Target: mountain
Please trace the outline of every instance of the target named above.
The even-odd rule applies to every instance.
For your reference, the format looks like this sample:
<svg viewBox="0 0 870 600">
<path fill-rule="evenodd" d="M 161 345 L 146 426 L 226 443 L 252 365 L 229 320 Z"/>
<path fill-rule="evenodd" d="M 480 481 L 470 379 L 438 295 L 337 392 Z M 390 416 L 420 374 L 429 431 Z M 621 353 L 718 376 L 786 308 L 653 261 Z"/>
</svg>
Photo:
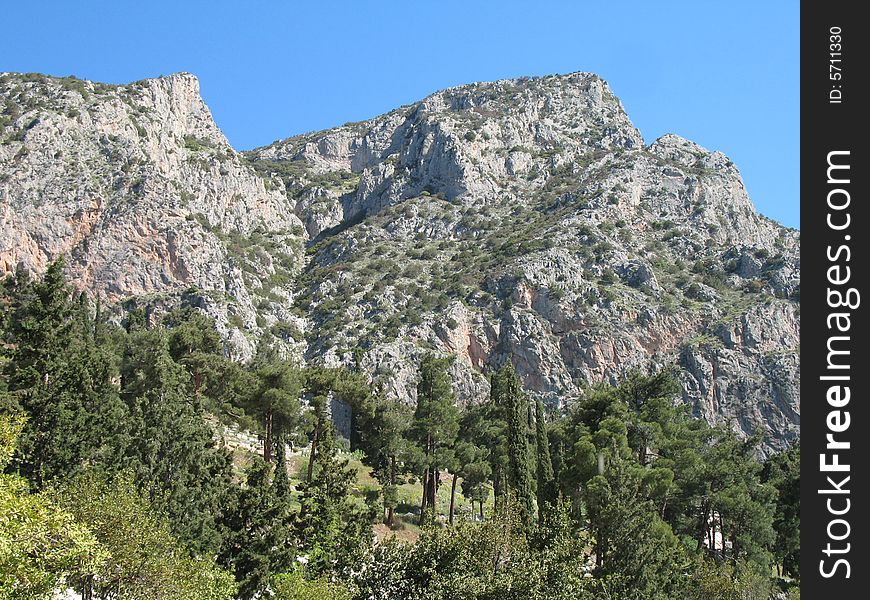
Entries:
<svg viewBox="0 0 870 600">
<path fill-rule="evenodd" d="M 39 273 L 51 259 L 65 256 L 77 284 L 115 303 L 131 298 L 152 304 L 180 300 L 193 302 L 215 316 L 234 353 L 242 359 L 253 354 L 256 336 L 266 327 L 294 318 L 281 306 L 290 303 L 289 291 L 273 290 L 276 301 L 260 308 L 254 291 L 272 280 L 291 281 L 301 267 L 305 240 L 304 228 L 281 192 L 270 190 L 228 143 L 199 95 L 198 80 L 186 73 L 119 86 L 33 75 L 4 74 L 0 76 L 0 275 L 22 267 Z M 254 320 L 261 313 L 261 326 Z"/>
<path fill-rule="evenodd" d="M 0 269 L 40 271 L 52 259 L 65 255 L 76 283 L 117 307 L 146 306 L 155 314 L 181 302 L 213 315 L 233 357 L 249 359 L 263 338 L 297 360 L 362 368 L 379 381 L 385 392 L 414 403 L 418 359 L 429 350 L 458 356 L 451 370 L 460 402 L 477 402 L 488 396 L 487 369 L 511 359 L 528 391 L 555 406 L 581 394 L 585 385 L 618 379 L 627 370 L 679 365 L 685 400 L 705 419 L 764 436 L 764 452 L 785 448 L 799 436 L 799 234 L 756 213 L 736 167 L 727 157 L 670 134 L 647 146 L 604 80 L 588 72 L 453 87 L 371 120 L 290 138 L 241 154 L 230 148 L 199 95 L 197 79 L 185 73 L 115 87 L 71 78 L 0 74 Z"/>
</svg>

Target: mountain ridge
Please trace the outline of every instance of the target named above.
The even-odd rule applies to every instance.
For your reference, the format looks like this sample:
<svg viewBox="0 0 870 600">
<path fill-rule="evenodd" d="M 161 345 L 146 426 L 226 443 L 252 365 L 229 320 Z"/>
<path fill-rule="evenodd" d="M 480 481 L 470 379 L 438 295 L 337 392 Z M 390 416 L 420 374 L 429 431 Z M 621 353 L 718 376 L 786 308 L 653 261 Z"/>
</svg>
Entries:
<svg viewBox="0 0 870 600">
<path fill-rule="evenodd" d="M 584 385 L 614 380 L 627 370 L 680 365 L 685 401 L 711 422 L 730 422 L 741 433 L 763 432 L 766 451 L 784 448 L 799 435 L 799 234 L 757 214 L 730 159 L 670 133 L 647 145 L 616 97 L 600 77 L 587 73 L 458 85 L 369 120 L 296 136 L 239 154 L 216 126 L 192 75 L 183 73 L 117 87 L 74 79 L 0 74 L 0 205 L 3 209 L 0 264 L 6 274 L 21 268 L 38 272 L 53 258 L 65 254 L 81 286 L 93 289 L 110 301 L 143 304 L 155 311 L 182 302 L 213 315 L 233 357 L 248 359 L 264 337 L 295 359 L 361 367 L 389 393 L 413 403 L 416 360 L 427 351 L 456 353 L 452 372 L 460 401 L 472 403 L 488 396 L 487 370 L 507 359 L 514 362 L 527 390 L 556 405 L 582 393 Z"/>
</svg>

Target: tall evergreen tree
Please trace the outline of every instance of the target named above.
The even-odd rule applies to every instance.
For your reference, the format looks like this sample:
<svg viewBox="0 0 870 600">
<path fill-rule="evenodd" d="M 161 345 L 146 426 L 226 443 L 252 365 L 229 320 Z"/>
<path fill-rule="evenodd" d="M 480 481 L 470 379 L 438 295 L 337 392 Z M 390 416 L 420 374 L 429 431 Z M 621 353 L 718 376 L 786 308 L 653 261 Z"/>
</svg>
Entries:
<svg viewBox="0 0 870 600">
<path fill-rule="evenodd" d="M 417 405 L 410 434 L 422 451 L 422 475 L 423 497 L 421 508 L 421 518 L 424 518 L 427 511 L 434 511 L 437 488 L 440 482 L 440 474 L 453 460 L 453 447 L 459 431 L 459 411 L 455 404 L 455 399 L 448 370 L 453 358 L 439 358 L 430 354 L 422 359 L 420 367 L 420 380 L 417 387 Z"/>
<path fill-rule="evenodd" d="M 115 372 L 110 350 L 97 338 L 89 307 L 84 297 L 73 302 L 64 274 L 64 262 L 58 261 L 51 264 L 40 281 L 32 281 L 23 275 L 11 285 L 12 313 L 3 336 L 8 355 L 3 374 L 7 389 L 0 404 L 8 411 L 25 411 L 30 417 L 20 440 L 19 452 L 12 465 L 38 488 L 56 477 L 71 476 L 87 464 L 101 461 L 112 455 L 111 444 L 117 434 L 118 425 L 124 421 L 124 409 L 113 381 Z"/>
<path fill-rule="evenodd" d="M 309 415 L 309 427 L 311 435 L 308 469 L 306 481 L 311 481 L 314 467 L 319 455 L 318 445 L 330 417 L 327 408 L 331 399 L 339 400 L 349 405 L 353 411 L 359 412 L 364 411 L 369 397 L 369 388 L 363 375 L 338 368 L 309 367 L 305 372 L 306 388 L 308 394 L 312 397 L 311 404 L 312 409 Z"/>
<path fill-rule="evenodd" d="M 216 366 L 214 363 L 223 359 L 222 352 L 223 346 L 212 319 L 192 307 L 182 307 L 171 312 L 161 319 L 161 324 L 168 329 L 168 342 L 170 354 L 175 361 L 185 366 L 191 374 L 191 384 L 195 393 L 199 393 L 205 385 L 205 379 Z"/>
<path fill-rule="evenodd" d="M 465 432 L 461 430 L 461 440 L 456 444 L 455 453 L 455 467 L 449 514 L 449 522 L 453 524 L 454 510 L 455 485 L 458 477 L 462 478 L 461 490 L 464 496 L 472 501 L 472 505 L 478 501 L 480 509 L 479 514 L 483 519 L 483 504 L 489 496 L 489 481 L 492 471 L 489 461 L 489 449 L 475 444 L 467 439 L 462 439 Z"/>
<path fill-rule="evenodd" d="M 263 360 L 256 365 L 255 372 L 256 387 L 247 405 L 250 411 L 258 416 L 264 432 L 263 457 L 266 462 L 271 462 L 275 455 L 275 447 L 285 443 L 290 435 L 302 422 L 300 399 L 303 387 L 302 373 L 287 362 L 273 360 Z"/>
<path fill-rule="evenodd" d="M 297 546 L 293 526 L 293 517 L 286 497 L 279 493 L 270 481 L 270 466 L 258 457 L 249 466 L 246 473 L 246 486 L 235 488 L 228 500 L 228 506 L 221 521 L 223 540 L 219 555 L 220 561 L 228 568 L 232 568 L 239 586 L 239 596 L 245 600 L 263 596 L 267 591 L 274 576 L 287 570 L 292 566 Z"/>
<path fill-rule="evenodd" d="M 492 376 L 492 392 L 496 404 L 505 407 L 507 427 L 507 441 L 509 464 L 509 489 L 516 496 L 524 523 L 530 524 L 535 512 L 535 492 L 532 471 L 531 453 L 528 441 L 529 429 L 528 412 L 528 399 L 522 391 L 520 381 L 512 365 L 508 363 Z"/>
<path fill-rule="evenodd" d="M 664 600 L 681 596 L 682 574 L 689 562 L 683 548 L 667 523 L 660 519 L 644 487 L 644 468 L 616 453 L 612 456 L 603 473 L 592 477 L 586 485 L 585 494 L 589 509 L 590 524 L 595 537 L 596 576 L 609 581 L 610 592 L 617 597 L 625 597 Z"/>
<path fill-rule="evenodd" d="M 774 456 L 765 463 L 761 479 L 776 489 L 777 497 L 773 526 L 776 534 L 776 539 L 774 555 L 777 561 L 777 568 L 794 577 L 799 577 L 800 557 L 800 444 L 796 443 L 790 449 Z"/>
<path fill-rule="evenodd" d="M 247 415 L 240 413 L 239 408 L 250 410 L 252 416 L 259 417 L 257 409 L 251 410 L 251 405 L 259 398 L 264 382 L 258 378 L 257 368 L 270 364 L 269 360 L 255 360 L 253 369 L 225 356 L 224 347 L 213 320 L 198 310 L 187 306 L 170 311 L 159 323 L 167 329 L 169 351 L 174 361 L 184 366 L 190 375 L 189 382 L 191 393 L 200 397 L 204 409 L 222 418 L 232 417 L 246 427 L 256 428 L 255 424 L 248 422 Z M 273 359 L 271 363 L 280 363 Z"/>
<path fill-rule="evenodd" d="M 384 398 L 380 396 L 373 396 L 365 409 L 357 414 L 356 424 L 359 429 L 361 446 L 365 453 L 365 461 L 372 469 L 374 475 L 382 485 L 386 524 L 392 526 L 395 508 L 398 502 L 398 484 L 407 467 L 408 457 L 408 443 L 405 437 L 411 422 L 411 413 L 407 406 L 397 401 Z"/>
<path fill-rule="evenodd" d="M 181 600 L 228 600 L 235 597 L 235 587 L 232 575 L 217 566 L 213 557 L 192 557 L 188 549 L 171 534 L 169 522 L 136 488 L 128 472 L 111 476 L 91 469 L 51 490 L 51 497 L 72 514 L 96 536 L 107 558 L 95 568 L 80 569 L 66 581 L 82 593 L 82 599 L 123 597 L 132 599 L 171 598 Z"/>
<path fill-rule="evenodd" d="M 546 506 L 555 503 L 558 495 L 553 466 L 550 455 L 549 440 L 547 433 L 543 403 L 539 397 L 535 404 L 535 418 L 537 478 L 537 487 L 538 509 L 542 513 Z"/>
<path fill-rule="evenodd" d="M 212 551 L 221 543 L 214 521 L 220 511 L 231 476 L 230 454 L 216 445 L 211 428 L 204 420 L 198 396 L 190 393 L 188 371 L 171 358 L 166 331 L 159 327 L 152 330 L 136 332 L 129 337 L 121 365 L 122 383 L 121 395 L 128 408 L 127 438 L 118 455 L 120 466 L 132 469 L 140 485 L 146 488 L 159 509 L 169 515 L 175 532 L 199 551 Z"/>
<path fill-rule="evenodd" d="M 667 441 L 674 425 L 683 420 L 684 414 L 679 414 L 686 409 L 677 407 L 674 402 L 680 392 L 680 387 L 672 370 L 664 369 L 649 375 L 643 375 L 637 371 L 629 373 L 614 391 L 617 397 L 628 409 L 628 444 L 635 450 L 639 464 L 646 465 L 650 459 Z"/>
<path fill-rule="evenodd" d="M 507 423 L 505 419 L 505 407 L 496 403 L 494 395 L 491 394 L 489 401 L 479 405 L 468 406 L 463 413 L 461 427 L 462 439 L 479 447 L 486 450 L 489 467 L 486 477 L 491 480 L 497 509 L 499 508 L 507 492 L 506 485 L 506 476 L 509 466 L 507 438 Z M 482 481 L 480 486 L 475 486 L 478 496 L 477 501 L 484 502 L 488 496 L 489 488 Z M 481 504 L 481 516 L 484 509 Z"/>
<path fill-rule="evenodd" d="M 318 453 L 318 461 L 311 480 L 302 485 L 301 509 L 298 516 L 297 527 L 302 552 L 307 554 L 307 570 L 313 575 L 349 571 L 357 566 L 371 543 L 371 522 L 367 511 L 360 508 L 351 498 L 351 488 L 356 478 L 356 472 L 348 464 L 348 460 L 339 455 L 332 424 L 328 419 L 323 425 Z"/>
<path fill-rule="evenodd" d="M 702 499 L 701 506 L 707 509 L 714 528 L 710 539 L 715 542 L 715 529 L 718 524 L 723 539 L 731 540 L 731 550 L 722 549 L 722 555 L 734 561 L 745 560 L 762 573 L 769 573 L 772 557 L 770 551 L 776 539 L 773 523 L 776 491 L 772 486 L 761 482 L 761 471 L 763 466 L 757 459 L 758 438 L 740 439 L 732 430 L 717 430 L 713 444 L 707 449 L 704 461 L 707 466 L 707 492 Z"/>
</svg>

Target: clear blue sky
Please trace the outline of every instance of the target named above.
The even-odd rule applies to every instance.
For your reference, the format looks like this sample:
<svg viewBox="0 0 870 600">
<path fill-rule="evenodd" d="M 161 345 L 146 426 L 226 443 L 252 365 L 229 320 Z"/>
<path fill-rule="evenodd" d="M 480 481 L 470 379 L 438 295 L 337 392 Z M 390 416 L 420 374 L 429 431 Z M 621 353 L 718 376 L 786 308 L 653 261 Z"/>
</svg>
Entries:
<svg viewBox="0 0 870 600">
<path fill-rule="evenodd" d="M 419 99 L 436 90 L 457 84 L 525 75 L 592 71 L 607 79 L 648 142 L 669 131 L 730 155 L 740 169 L 758 210 L 790 227 L 799 227 L 799 3 L 770 1 L 514 2 L 442 1 L 410 2 L 171 1 L 151 0 L 144 2 L 51 1 L 3 3 L 4 28 L 0 41 L 0 71 L 34 71 L 118 83 L 185 70 L 200 77 L 202 92 L 217 121 L 237 149 L 248 149 L 291 135 L 368 118 Z"/>
</svg>

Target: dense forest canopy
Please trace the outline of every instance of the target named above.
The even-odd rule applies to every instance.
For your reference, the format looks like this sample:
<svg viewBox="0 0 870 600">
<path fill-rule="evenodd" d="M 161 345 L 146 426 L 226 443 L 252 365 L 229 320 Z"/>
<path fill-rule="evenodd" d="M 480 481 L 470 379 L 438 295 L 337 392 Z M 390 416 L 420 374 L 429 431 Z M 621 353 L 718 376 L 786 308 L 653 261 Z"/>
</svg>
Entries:
<svg viewBox="0 0 870 600">
<path fill-rule="evenodd" d="M 409 407 L 380 394 L 379 382 L 353 370 L 294 365 L 280 358 L 265 341 L 254 359 L 245 365 L 227 359 L 213 324 L 197 310 L 182 307 L 156 319 L 132 309 L 115 325 L 100 305 L 72 292 L 58 261 L 40 278 L 7 278 L 2 289 L 2 352 L 0 362 L 0 599 L 48 597 L 69 587 L 84 598 L 354 598 L 511 598 L 714 599 L 767 598 L 781 588 L 797 598 L 799 543 L 798 446 L 763 463 L 757 459 L 756 439 L 741 439 L 729 429 L 691 418 L 670 371 L 630 374 L 618 385 L 593 386 L 563 411 L 526 395 L 510 363 L 490 374 L 492 396 L 458 408 L 447 372 L 452 357 L 429 355 L 420 362 L 416 407 Z M 328 408 L 335 398 L 353 407 L 352 446 L 335 431 Z M 257 454 L 228 447 L 225 434 L 229 427 L 254 430 L 260 438 Z"/>
</svg>

